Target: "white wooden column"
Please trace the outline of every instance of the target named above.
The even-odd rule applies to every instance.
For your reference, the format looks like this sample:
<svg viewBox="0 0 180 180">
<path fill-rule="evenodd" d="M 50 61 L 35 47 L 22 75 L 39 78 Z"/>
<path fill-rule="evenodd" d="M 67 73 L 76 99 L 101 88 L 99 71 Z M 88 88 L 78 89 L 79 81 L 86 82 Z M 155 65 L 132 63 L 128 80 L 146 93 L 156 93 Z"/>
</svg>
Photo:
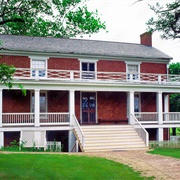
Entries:
<svg viewBox="0 0 180 180">
<path fill-rule="evenodd" d="M 169 95 L 164 95 L 164 113 L 165 111 L 164 120 L 167 121 L 168 121 L 169 117 L 168 112 L 169 114 Z"/>
<path fill-rule="evenodd" d="M 162 141 L 164 140 L 163 135 L 163 128 L 158 128 L 157 131 L 157 141 L 161 142 Z"/>
<path fill-rule="evenodd" d="M 4 132 L 0 131 L 0 148 L 4 146 Z"/>
<path fill-rule="evenodd" d="M 134 91 L 130 91 L 129 94 L 129 124 L 134 124 L 133 119 L 131 115 L 132 113 L 134 116 Z"/>
<path fill-rule="evenodd" d="M 34 106 L 35 120 L 35 126 L 40 126 L 40 90 L 39 89 L 35 89 L 34 92 L 34 104 L 35 102 Z"/>
<path fill-rule="evenodd" d="M 73 125 L 73 116 L 75 113 L 75 91 L 74 90 L 70 90 L 69 93 L 69 106 L 70 120 L 70 125 Z"/>
<path fill-rule="evenodd" d="M 2 89 L 0 89 L 0 127 L 2 127 L 2 108 L 3 100 L 2 93 Z"/>
<path fill-rule="evenodd" d="M 158 119 L 158 124 L 163 124 L 163 111 L 162 98 L 162 92 L 157 92 L 157 105 Z"/>
</svg>

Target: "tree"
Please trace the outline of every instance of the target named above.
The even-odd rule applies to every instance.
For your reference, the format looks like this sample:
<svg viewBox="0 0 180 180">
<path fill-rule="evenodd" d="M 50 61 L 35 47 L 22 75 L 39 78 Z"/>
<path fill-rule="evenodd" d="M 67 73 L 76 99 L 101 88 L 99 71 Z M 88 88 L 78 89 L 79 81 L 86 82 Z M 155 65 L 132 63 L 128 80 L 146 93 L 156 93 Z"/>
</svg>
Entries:
<svg viewBox="0 0 180 180">
<path fill-rule="evenodd" d="M 104 22 L 102 22 L 98 16 L 98 11 L 92 12 L 88 11 L 87 6 L 84 4 L 85 0 L 22 0 L 1 0 L 0 7 L 0 33 L 3 34 L 28 35 L 29 36 L 42 36 L 65 37 L 74 37 L 77 35 L 90 34 L 99 32 L 100 29 L 105 29 L 106 27 Z M 12 77 L 15 72 L 15 67 L 4 64 L 0 64 L 0 82 L 3 83 L 11 89 L 13 85 L 13 79 Z M 21 85 L 17 85 L 21 88 L 24 96 L 26 92 Z"/>
<path fill-rule="evenodd" d="M 98 11 L 92 12 L 88 11 L 87 7 L 85 4 L 85 0 L 22 0 L 1 0 L 0 7 L 0 34 L 14 34 L 18 35 L 39 36 L 67 37 L 75 37 L 76 35 L 91 34 L 99 32 L 102 29 L 106 28 L 104 21 L 103 23 L 98 16 Z"/>
<path fill-rule="evenodd" d="M 147 23 L 148 27 L 148 31 L 152 33 L 152 32 L 157 31 L 162 32 L 161 37 L 165 39 L 173 39 L 180 38 L 180 0 L 174 0 L 174 1 L 163 6 L 158 3 L 154 6 L 150 6 L 150 8 L 154 11 L 156 15 L 156 19 L 152 17 Z"/>
<path fill-rule="evenodd" d="M 170 112 L 180 112 L 180 94 L 171 94 L 170 97 Z M 169 73 L 172 74 L 180 75 L 180 63 L 172 63 L 171 65 L 170 63 L 169 69 Z M 176 135 L 176 128 L 173 128 L 173 135 Z M 180 131 L 180 128 L 177 129 Z"/>
</svg>

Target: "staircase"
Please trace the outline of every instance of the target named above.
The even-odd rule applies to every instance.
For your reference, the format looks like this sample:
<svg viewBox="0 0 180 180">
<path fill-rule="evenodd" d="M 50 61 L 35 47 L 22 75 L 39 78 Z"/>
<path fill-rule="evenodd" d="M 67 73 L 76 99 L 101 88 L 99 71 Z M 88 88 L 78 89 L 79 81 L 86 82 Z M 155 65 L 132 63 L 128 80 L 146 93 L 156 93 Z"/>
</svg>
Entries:
<svg viewBox="0 0 180 180">
<path fill-rule="evenodd" d="M 85 144 L 83 148 L 84 153 L 85 152 L 91 152 L 110 151 L 131 150 L 138 150 L 147 149 L 144 142 L 141 139 L 136 132 L 134 128 L 130 125 L 88 125 L 86 126 L 81 126 L 81 128 L 84 134 Z"/>
</svg>

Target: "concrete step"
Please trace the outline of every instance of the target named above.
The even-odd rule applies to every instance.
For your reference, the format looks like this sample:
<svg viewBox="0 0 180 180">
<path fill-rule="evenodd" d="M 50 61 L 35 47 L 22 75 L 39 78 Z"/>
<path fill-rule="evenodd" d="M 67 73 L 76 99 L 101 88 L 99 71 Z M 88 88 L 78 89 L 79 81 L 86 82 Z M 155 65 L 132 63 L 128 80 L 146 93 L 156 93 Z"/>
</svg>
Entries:
<svg viewBox="0 0 180 180">
<path fill-rule="evenodd" d="M 83 133 L 84 133 L 85 143 L 84 151 L 87 152 L 107 151 L 118 151 L 120 150 L 147 149 L 144 143 L 138 135 L 135 130 L 131 125 L 95 125 L 87 126 L 89 125 L 85 126 L 81 126 Z"/>
</svg>

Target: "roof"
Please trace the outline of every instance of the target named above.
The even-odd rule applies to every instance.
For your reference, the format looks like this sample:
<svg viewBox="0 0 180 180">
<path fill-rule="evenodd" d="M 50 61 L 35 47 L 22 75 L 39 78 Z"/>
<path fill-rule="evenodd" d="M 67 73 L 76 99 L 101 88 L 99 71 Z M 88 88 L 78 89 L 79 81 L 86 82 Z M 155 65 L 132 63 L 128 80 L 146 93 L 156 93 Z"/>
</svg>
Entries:
<svg viewBox="0 0 180 180">
<path fill-rule="evenodd" d="M 140 44 L 128 43 L 117 42 L 105 41 L 92 40 L 76 39 L 52 38 L 54 37 L 34 37 L 30 36 L 10 35 L 0 35 L 0 40 L 4 42 L 2 44 L 0 47 L 1 52 L 2 50 L 14 51 L 31 52 L 44 53 L 69 54 L 80 55 L 99 56 L 106 57 L 104 56 L 111 57 L 137 58 L 160 59 L 169 60 L 173 58 L 160 51 L 155 48 L 148 46 Z"/>
</svg>

